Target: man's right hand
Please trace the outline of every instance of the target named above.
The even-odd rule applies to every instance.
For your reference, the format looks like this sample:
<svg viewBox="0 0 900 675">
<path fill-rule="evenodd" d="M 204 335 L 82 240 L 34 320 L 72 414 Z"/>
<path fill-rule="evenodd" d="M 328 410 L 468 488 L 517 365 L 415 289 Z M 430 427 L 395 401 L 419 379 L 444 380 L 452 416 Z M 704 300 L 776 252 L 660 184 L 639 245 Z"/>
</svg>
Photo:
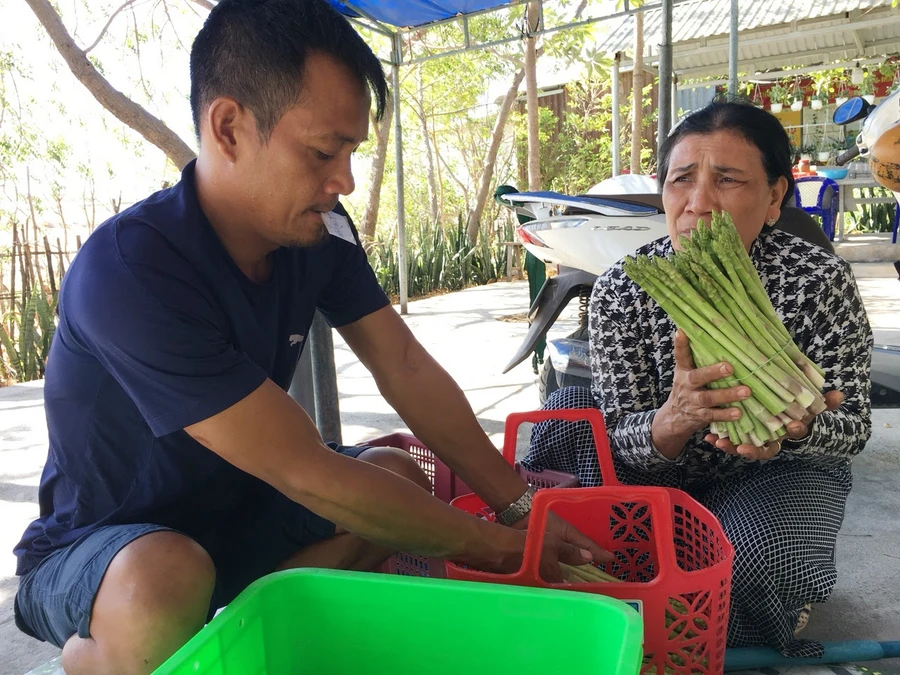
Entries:
<svg viewBox="0 0 900 675">
<path fill-rule="evenodd" d="M 751 396 L 751 389 L 744 385 L 718 389 L 707 389 L 706 385 L 734 374 L 732 366 L 724 362 L 706 367 L 696 368 L 692 359 L 688 337 L 678 328 L 674 338 L 674 357 L 675 365 L 672 389 L 667 400 L 655 415 L 651 429 L 652 442 L 659 452 L 673 460 L 681 454 L 685 444 L 693 434 L 708 427 L 711 422 L 735 421 L 741 417 L 741 411 L 731 407 L 723 408 L 718 406 L 747 399 Z"/>
<path fill-rule="evenodd" d="M 231 407 L 186 429 L 193 438 L 235 466 L 268 483 L 283 494 L 350 533 L 391 550 L 455 560 L 478 569 L 508 573 L 520 569 L 525 543 L 525 532 L 476 518 L 438 500 L 414 483 L 374 464 L 347 457 L 326 447 L 309 417 L 287 394 L 268 379 L 255 391 Z M 558 563 L 582 564 L 589 561 L 581 552 L 582 544 L 566 543 L 556 532 L 547 533 L 543 550 L 541 571 L 549 581 L 562 579 Z"/>
<path fill-rule="evenodd" d="M 566 541 L 555 532 L 547 531 L 544 536 L 539 572 L 541 578 L 549 582 L 562 582 L 563 577 L 559 564 L 564 563 L 575 566 L 582 565 L 594 561 L 599 562 L 613 559 L 612 555 L 592 543 L 592 548 L 599 552 L 599 557 L 587 549 Z M 483 571 L 507 574 L 515 573 L 521 569 L 525 549 L 526 531 L 481 521 L 497 530 L 490 533 L 490 538 L 501 552 L 500 558 L 495 561 L 484 559 L 479 560 L 479 554 L 472 557 L 465 556 L 452 558 L 453 562 L 464 564 Z"/>
</svg>

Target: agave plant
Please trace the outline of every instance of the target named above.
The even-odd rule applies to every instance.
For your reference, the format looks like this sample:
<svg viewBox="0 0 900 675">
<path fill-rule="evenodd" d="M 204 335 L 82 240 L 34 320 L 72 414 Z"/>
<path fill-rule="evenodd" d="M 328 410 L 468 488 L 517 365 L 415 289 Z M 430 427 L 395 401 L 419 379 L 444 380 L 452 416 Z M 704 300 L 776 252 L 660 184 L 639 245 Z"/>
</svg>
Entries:
<svg viewBox="0 0 900 675">
<path fill-rule="evenodd" d="M 23 293 L 22 302 L 15 303 L 20 311 L 13 310 L 12 314 L 0 323 L 0 343 L 2 347 L 4 366 L 9 376 L 16 381 L 24 382 L 42 378 L 56 326 L 55 312 L 57 301 L 56 294 L 46 293 L 40 288 L 35 288 L 30 294 Z"/>
</svg>

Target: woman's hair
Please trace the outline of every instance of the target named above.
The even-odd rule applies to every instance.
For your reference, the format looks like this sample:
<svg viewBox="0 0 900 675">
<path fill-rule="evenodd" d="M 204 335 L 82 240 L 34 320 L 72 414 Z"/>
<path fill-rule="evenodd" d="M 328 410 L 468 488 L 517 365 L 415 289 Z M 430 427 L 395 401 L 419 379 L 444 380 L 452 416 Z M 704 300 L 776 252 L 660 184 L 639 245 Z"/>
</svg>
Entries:
<svg viewBox="0 0 900 675">
<path fill-rule="evenodd" d="M 792 172 L 793 154 L 788 134 L 774 115 L 749 103 L 737 101 L 714 101 L 705 107 L 688 115 L 674 127 L 660 148 L 658 176 L 660 188 L 664 185 L 668 171 L 670 158 L 673 149 L 685 136 L 693 134 L 707 135 L 719 131 L 730 131 L 739 135 L 759 150 L 769 185 L 773 185 L 782 175 L 787 181 L 787 189 L 781 205 L 786 206 L 793 195 L 795 184 Z"/>
</svg>

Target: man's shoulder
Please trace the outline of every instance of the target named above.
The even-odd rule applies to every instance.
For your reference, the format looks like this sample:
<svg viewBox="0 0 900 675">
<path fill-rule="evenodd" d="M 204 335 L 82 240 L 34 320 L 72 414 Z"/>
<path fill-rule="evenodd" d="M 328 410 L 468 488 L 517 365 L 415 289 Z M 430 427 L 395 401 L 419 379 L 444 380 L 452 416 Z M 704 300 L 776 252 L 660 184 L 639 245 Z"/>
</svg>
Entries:
<svg viewBox="0 0 900 675">
<path fill-rule="evenodd" d="M 85 273 L 109 271 L 119 265 L 127 266 L 134 261 L 151 259 L 158 255 L 170 255 L 196 238 L 193 231 L 198 229 L 198 216 L 186 201 L 180 184 L 155 193 L 107 219 L 88 237 L 73 263 L 72 271 Z"/>
</svg>

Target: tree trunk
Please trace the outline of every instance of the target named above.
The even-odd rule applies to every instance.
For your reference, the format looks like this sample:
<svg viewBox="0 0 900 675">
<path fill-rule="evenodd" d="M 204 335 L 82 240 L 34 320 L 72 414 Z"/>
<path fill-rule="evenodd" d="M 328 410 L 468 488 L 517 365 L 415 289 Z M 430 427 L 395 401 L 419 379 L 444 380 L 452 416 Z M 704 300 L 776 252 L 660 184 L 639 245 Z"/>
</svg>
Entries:
<svg viewBox="0 0 900 675">
<path fill-rule="evenodd" d="M 380 204 L 380 195 L 383 182 L 387 151 L 390 135 L 391 124 L 393 120 L 393 98 L 388 96 L 383 117 L 379 122 L 372 122 L 372 126 L 376 139 L 376 149 L 370 169 L 368 184 L 369 191 L 365 209 L 361 224 L 361 234 L 364 245 L 370 245 L 374 238 Z"/>
<path fill-rule="evenodd" d="M 28 4 L 53 41 L 57 49 L 77 79 L 86 87 L 99 103 L 121 121 L 139 133 L 148 141 L 163 151 L 172 163 L 179 169 L 195 157 L 195 153 L 182 139 L 155 116 L 114 88 L 97 70 L 89 60 L 83 50 L 77 46 L 65 27 L 59 15 L 48 0 L 25 0 Z"/>
<path fill-rule="evenodd" d="M 417 95 L 416 99 L 417 111 L 420 122 L 427 167 L 427 184 L 431 219 L 432 223 L 440 223 L 440 216 L 438 200 L 439 190 L 436 175 L 434 156 L 424 103 L 424 86 L 421 65 L 417 69 Z"/>
<path fill-rule="evenodd" d="M 643 56 L 644 42 L 643 37 L 644 13 L 642 10 L 635 12 L 633 71 L 632 76 L 632 139 L 630 168 L 631 174 L 641 174 L 641 157 L 643 110 L 642 90 L 643 86 Z"/>
<path fill-rule="evenodd" d="M 528 140 L 528 190 L 533 191 L 541 190 L 539 119 L 536 71 L 537 52 L 535 36 L 529 35 L 525 40 L 525 68 Z M 538 2 L 531 0 L 527 10 L 528 32 L 532 33 L 538 29 Z"/>
<path fill-rule="evenodd" d="M 494 124 L 489 149 L 484 161 L 480 184 L 474 207 L 469 214 L 467 225 L 467 233 L 468 239 L 473 245 L 476 243 L 481 219 L 489 197 L 497 157 L 511 109 L 517 97 L 519 87 L 525 76 L 525 70 L 521 69 L 516 74 L 504 98 Z"/>
</svg>

